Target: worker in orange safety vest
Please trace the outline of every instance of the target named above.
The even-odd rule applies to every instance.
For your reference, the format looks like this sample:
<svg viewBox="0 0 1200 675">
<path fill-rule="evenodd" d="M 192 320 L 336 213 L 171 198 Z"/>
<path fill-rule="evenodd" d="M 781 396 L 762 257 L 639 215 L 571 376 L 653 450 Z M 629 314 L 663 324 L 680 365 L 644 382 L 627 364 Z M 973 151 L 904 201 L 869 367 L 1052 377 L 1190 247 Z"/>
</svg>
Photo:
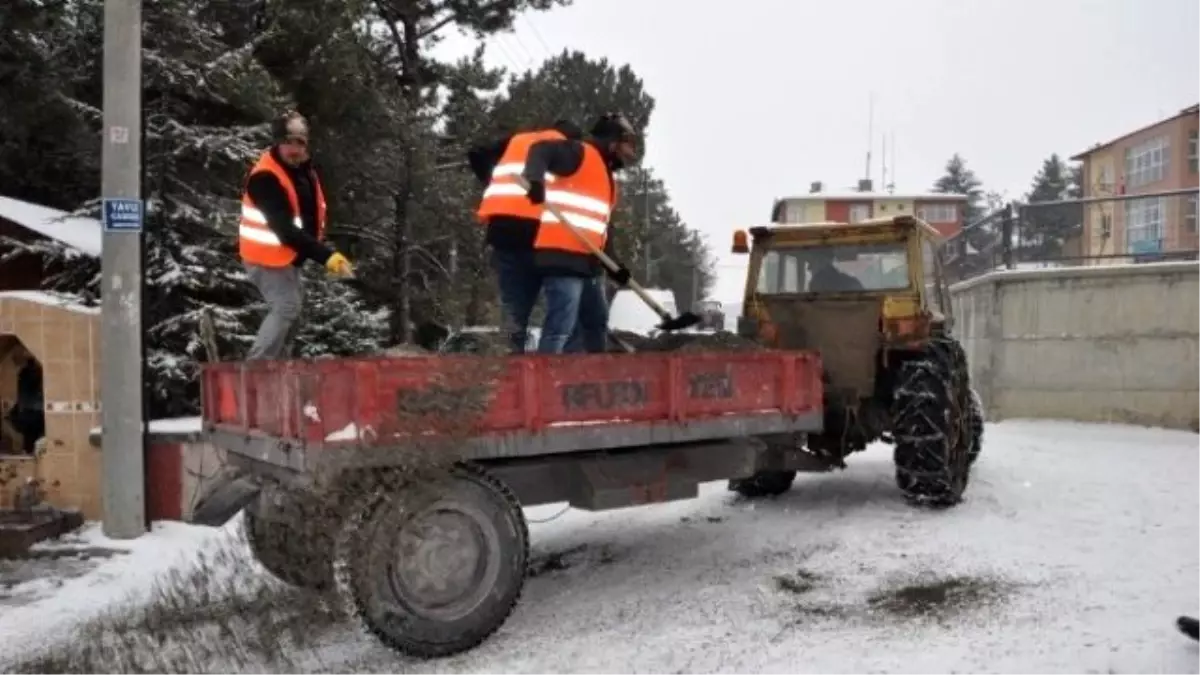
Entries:
<svg viewBox="0 0 1200 675">
<path fill-rule="evenodd" d="M 579 241 L 579 235 L 588 239 L 597 248 L 612 252 L 609 219 L 618 197 L 613 174 L 637 158 L 637 135 L 632 125 L 618 112 L 603 115 L 592 128 L 588 139 L 566 138 L 551 131 L 515 136 L 493 171 L 477 215 L 486 222 L 502 215 L 517 215 L 539 223 L 530 243 L 532 254 L 527 261 L 537 272 L 538 285 L 546 297 L 546 311 L 538 353 L 562 353 L 579 325 L 581 311 L 586 312 L 589 336 L 599 335 L 601 339 L 586 339 L 587 344 L 601 343 L 594 351 L 602 351 L 607 329 L 607 301 L 598 277 L 602 268 L 590 249 Z M 622 266 L 610 275 L 621 286 L 629 281 L 629 271 Z M 567 218 L 575 233 L 544 205 L 552 204 Z M 517 174 L 529 182 L 528 194 L 518 182 Z"/>
<path fill-rule="evenodd" d="M 534 262 L 534 245 L 541 225 L 543 208 L 530 202 L 524 189 L 515 180 L 523 170 L 530 146 L 542 140 L 582 139 L 583 131 L 569 120 L 557 120 L 551 128 L 514 133 L 492 142 L 475 146 L 467 152 L 469 166 L 485 189 L 477 213 L 478 220 L 486 229 L 486 241 L 491 250 L 491 265 L 495 271 L 505 330 L 508 334 L 510 351 L 519 354 L 526 351 L 531 314 L 542 289 L 541 278 Z"/>
<path fill-rule="evenodd" d="M 309 150 L 309 127 L 303 115 L 289 111 L 272 122 L 273 146 L 262 154 L 250 171 L 242 194 L 239 230 L 239 252 L 250 280 L 257 288 L 268 305 L 268 311 L 246 356 L 246 360 L 283 358 L 287 356 L 301 312 L 303 297 L 301 267 L 307 259 L 325 266 L 331 275 L 344 278 L 353 276 L 353 269 L 347 258 L 324 243 L 327 209 L 321 181 L 312 165 Z"/>
<path fill-rule="evenodd" d="M 602 275 L 605 271 L 617 285 L 624 286 L 631 279 L 628 269 L 619 264 L 615 271 L 604 268 L 588 246 L 579 241 L 580 234 L 615 260 L 610 217 L 619 197 L 614 173 L 632 164 L 637 158 L 638 135 L 632 124 L 619 112 L 604 114 L 595 122 L 586 141 L 548 140 L 537 143 L 530 150 L 523 174 L 530 186 L 528 199 L 535 204 L 553 204 L 573 228 L 574 233 L 548 209 L 544 211 L 540 230 L 534 245 L 534 261 L 541 277 L 546 301 L 546 311 L 538 353 L 561 353 L 565 351 L 607 351 L 608 306 Z"/>
</svg>

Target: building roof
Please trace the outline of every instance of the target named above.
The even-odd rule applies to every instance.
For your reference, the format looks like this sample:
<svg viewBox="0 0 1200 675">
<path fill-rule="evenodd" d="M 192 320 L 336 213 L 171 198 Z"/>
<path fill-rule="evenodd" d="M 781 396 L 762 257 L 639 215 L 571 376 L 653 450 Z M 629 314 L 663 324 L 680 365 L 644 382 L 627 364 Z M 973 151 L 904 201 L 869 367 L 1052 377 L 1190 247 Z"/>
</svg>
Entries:
<svg viewBox="0 0 1200 675">
<path fill-rule="evenodd" d="M 58 241 L 85 254 L 98 257 L 101 253 L 102 225 L 98 219 L 75 216 L 63 211 L 11 198 L 0 196 L 0 219 L 12 222 L 44 237 Z"/>
<path fill-rule="evenodd" d="M 1081 152 L 1069 158 L 1073 161 L 1081 161 L 1097 151 L 1107 148 L 1135 135 L 1184 117 L 1197 115 L 1200 111 L 1200 103 L 1184 109 L 1175 115 L 1129 132 L 1109 141 L 1102 143 L 1098 143 L 1087 150 Z"/>
<path fill-rule="evenodd" d="M 964 201 L 968 199 L 967 195 L 948 193 L 890 193 L 844 191 L 846 192 L 820 192 L 779 198 L 779 201 L 859 201 L 898 200 L 927 201 Z"/>
<path fill-rule="evenodd" d="M 9 299 L 56 307 L 64 310 L 97 316 L 100 312 L 100 308 L 87 306 L 80 304 L 77 298 L 64 294 L 48 291 L 0 291 L 0 301 Z"/>
</svg>

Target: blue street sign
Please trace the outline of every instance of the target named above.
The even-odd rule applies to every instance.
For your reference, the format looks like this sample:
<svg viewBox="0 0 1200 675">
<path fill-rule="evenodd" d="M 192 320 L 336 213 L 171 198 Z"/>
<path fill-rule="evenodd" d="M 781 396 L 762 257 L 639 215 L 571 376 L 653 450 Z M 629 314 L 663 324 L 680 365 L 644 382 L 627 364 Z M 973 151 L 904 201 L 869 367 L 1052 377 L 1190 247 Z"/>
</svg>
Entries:
<svg viewBox="0 0 1200 675">
<path fill-rule="evenodd" d="M 103 228 L 105 232 L 141 232 L 143 228 L 143 201 L 138 199 L 116 199 L 104 198 L 103 203 Z"/>
</svg>

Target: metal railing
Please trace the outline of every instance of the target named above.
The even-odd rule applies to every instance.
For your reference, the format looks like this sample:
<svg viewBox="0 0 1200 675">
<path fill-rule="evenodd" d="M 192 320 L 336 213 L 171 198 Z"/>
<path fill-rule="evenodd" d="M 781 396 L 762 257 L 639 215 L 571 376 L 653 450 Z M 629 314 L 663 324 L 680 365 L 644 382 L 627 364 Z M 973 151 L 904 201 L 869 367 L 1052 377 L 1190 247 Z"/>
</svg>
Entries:
<svg viewBox="0 0 1200 675">
<path fill-rule="evenodd" d="M 965 226 L 961 231 L 943 242 L 950 282 L 961 281 L 997 270 L 1139 263 L 1198 259 L 1197 198 L 1200 189 L 1185 189 L 1024 204 L 1013 202 Z"/>
</svg>

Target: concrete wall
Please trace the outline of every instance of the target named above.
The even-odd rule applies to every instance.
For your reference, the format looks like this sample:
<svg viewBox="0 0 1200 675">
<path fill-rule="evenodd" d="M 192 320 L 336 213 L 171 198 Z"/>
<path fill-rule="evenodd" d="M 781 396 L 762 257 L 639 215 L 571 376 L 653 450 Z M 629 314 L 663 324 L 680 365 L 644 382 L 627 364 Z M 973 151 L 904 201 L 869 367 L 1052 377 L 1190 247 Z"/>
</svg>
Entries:
<svg viewBox="0 0 1200 675">
<path fill-rule="evenodd" d="M 955 331 L 967 351 L 974 383 L 984 401 L 989 419 L 1019 418 L 1051 418 L 1099 422 L 1115 422 L 1196 430 L 1200 425 L 1198 387 L 1200 304 L 1200 267 L 1194 262 L 996 272 L 952 286 Z"/>
</svg>

